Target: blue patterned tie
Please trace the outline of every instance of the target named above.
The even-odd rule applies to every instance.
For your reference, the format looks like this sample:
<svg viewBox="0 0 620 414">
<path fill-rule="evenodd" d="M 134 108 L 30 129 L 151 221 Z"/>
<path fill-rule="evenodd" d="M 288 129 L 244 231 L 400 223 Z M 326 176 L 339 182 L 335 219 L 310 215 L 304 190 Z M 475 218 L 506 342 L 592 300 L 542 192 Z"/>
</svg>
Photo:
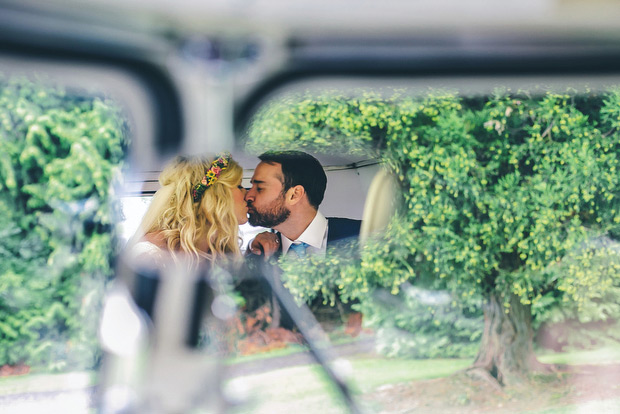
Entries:
<svg viewBox="0 0 620 414">
<path fill-rule="evenodd" d="M 305 256 L 306 254 L 306 249 L 308 246 L 308 244 L 304 242 L 300 242 L 302 243 L 294 243 L 290 246 L 289 250 L 293 251 L 300 258 Z"/>
</svg>

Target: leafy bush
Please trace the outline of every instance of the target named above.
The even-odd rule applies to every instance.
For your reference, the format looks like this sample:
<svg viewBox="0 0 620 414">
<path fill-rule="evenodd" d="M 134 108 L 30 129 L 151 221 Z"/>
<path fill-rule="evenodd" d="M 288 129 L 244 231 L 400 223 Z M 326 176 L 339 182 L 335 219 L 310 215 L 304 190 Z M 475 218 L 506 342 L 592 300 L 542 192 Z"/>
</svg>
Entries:
<svg viewBox="0 0 620 414">
<path fill-rule="evenodd" d="M 618 283 L 618 269 L 620 269 L 620 244 L 606 237 L 589 240 L 559 262 L 551 264 L 548 270 L 565 283 L 558 284 L 558 290 L 545 293 L 533 309 L 536 316 L 536 326 L 540 328 L 537 340 L 541 345 L 557 349 L 586 348 L 592 345 L 608 345 L 620 342 L 620 283 Z M 579 274 L 578 279 L 570 276 L 574 274 Z M 597 283 L 591 283 L 592 278 Z"/>
<path fill-rule="evenodd" d="M 125 125 L 119 110 L 113 103 L 101 98 L 49 86 L 23 79 L 7 79 L 0 77 L 0 208 L 3 212 L 0 220 L 0 364 L 24 364 L 46 369 L 59 370 L 75 367 L 90 367 L 97 363 L 98 353 L 96 330 L 104 286 L 112 274 L 112 262 L 115 249 L 114 220 L 117 209 L 111 189 L 121 163 L 127 142 Z"/>
<path fill-rule="evenodd" d="M 377 347 L 379 351 L 390 357 L 434 358 L 443 357 L 473 357 L 478 349 L 483 327 L 483 321 L 479 302 L 467 307 L 454 300 L 448 292 L 428 290 L 405 284 L 396 296 L 384 290 L 376 290 L 371 298 L 360 303 L 359 309 L 363 314 L 367 324 L 377 328 Z"/>
</svg>

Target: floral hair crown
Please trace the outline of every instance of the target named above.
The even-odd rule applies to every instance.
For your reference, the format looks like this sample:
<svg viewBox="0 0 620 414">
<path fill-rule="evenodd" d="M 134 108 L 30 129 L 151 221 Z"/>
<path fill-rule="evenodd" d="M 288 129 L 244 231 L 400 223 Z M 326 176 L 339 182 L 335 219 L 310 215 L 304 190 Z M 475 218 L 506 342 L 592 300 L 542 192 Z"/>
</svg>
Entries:
<svg viewBox="0 0 620 414">
<path fill-rule="evenodd" d="M 194 202 L 198 202 L 201 198 L 205 190 L 213 184 L 218 178 L 221 172 L 225 170 L 228 166 L 230 159 L 231 155 L 228 153 L 222 153 L 217 159 L 212 162 L 210 167 L 202 178 L 201 182 L 197 184 L 193 187 L 192 194 Z"/>
</svg>

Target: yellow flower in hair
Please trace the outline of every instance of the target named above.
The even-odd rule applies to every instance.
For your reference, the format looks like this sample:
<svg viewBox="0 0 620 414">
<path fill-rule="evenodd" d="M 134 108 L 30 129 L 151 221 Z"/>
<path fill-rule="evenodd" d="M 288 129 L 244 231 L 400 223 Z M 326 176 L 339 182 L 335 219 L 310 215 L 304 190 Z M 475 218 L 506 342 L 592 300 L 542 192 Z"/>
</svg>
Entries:
<svg viewBox="0 0 620 414">
<path fill-rule="evenodd" d="M 192 193 L 194 201 L 196 202 L 200 200 L 205 190 L 212 185 L 218 178 L 221 172 L 227 168 L 230 158 L 231 157 L 229 153 L 225 153 L 220 155 L 216 160 L 212 162 L 210 167 L 203 177 L 200 183 L 196 184 L 193 189 Z"/>
</svg>

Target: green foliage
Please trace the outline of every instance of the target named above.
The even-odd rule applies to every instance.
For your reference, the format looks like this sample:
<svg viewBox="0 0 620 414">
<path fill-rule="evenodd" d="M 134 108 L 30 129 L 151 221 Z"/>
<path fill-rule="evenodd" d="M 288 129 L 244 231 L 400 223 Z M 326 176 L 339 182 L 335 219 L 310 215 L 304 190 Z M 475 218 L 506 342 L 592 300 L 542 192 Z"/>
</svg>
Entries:
<svg viewBox="0 0 620 414">
<path fill-rule="evenodd" d="M 447 292 L 420 289 L 406 284 L 398 295 L 391 295 L 388 291 L 378 290 L 367 300 L 360 303 L 359 308 L 363 314 L 366 324 L 377 328 L 377 346 L 379 351 L 391 357 L 433 358 L 440 357 L 474 357 L 478 349 L 483 327 L 483 321 L 479 303 L 474 303 L 471 307 L 467 307 L 453 300 Z"/>
<path fill-rule="evenodd" d="M 357 252 L 359 245 L 356 240 L 340 244 L 336 247 L 330 246 L 325 256 L 315 255 L 307 255 L 301 258 L 291 255 L 280 257 L 279 264 L 283 272 L 283 277 L 289 290 L 298 301 L 310 303 L 319 296 L 324 302 L 334 306 L 336 302 L 338 291 L 341 300 L 345 302 L 368 294 L 368 284 L 358 275 L 359 265 L 359 260 Z M 350 283 L 354 283 L 358 290 L 349 290 L 344 287 Z"/>
<path fill-rule="evenodd" d="M 551 264 L 548 270 L 557 277 L 557 290 L 547 292 L 532 310 L 536 315 L 536 325 L 544 325 L 543 333 L 550 331 L 554 333 L 553 344 L 554 348 L 586 348 L 592 344 L 601 345 L 620 342 L 620 287 L 618 275 L 620 270 L 620 244 L 608 238 L 599 238 L 589 240 L 564 257 L 561 262 Z"/>
<path fill-rule="evenodd" d="M 311 150 L 319 148 L 326 153 L 336 153 L 365 154 L 370 151 L 377 134 L 384 127 L 390 116 L 388 104 L 376 99 L 351 99 L 345 96 L 336 94 L 326 94 L 319 96 L 308 96 L 300 99 L 293 95 L 271 102 L 257 116 L 252 125 L 246 147 L 247 151 L 259 153 L 268 150 Z"/>
<path fill-rule="evenodd" d="M 397 92 L 389 96 L 366 92 L 354 97 L 331 93 L 318 96 L 307 95 L 274 103 L 258 116 L 249 133 L 248 148 L 257 152 L 269 149 L 294 148 L 323 152 L 342 151 L 380 155 L 386 168 L 397 176 L 404 200 L 402 210 L 393 220 L 384 235 L 368 242 L 352 255 L 311 259 L 315 267 L 284 264 L 286 285 L 303 300 L 335 288 L 343 299 L 367 300 L 375 288 L 386 288 L 396 296 L 403 282 L 453 292 L 465 303 L 495 292 L 507 302 L 512 293 L 543 316 L 553 306 L 566 307 L 570 302 L 580 314 L 587 308 L 591 317 L 601 319 L 618 316 L 617 306 L 609 304 L 620 284 L 620 273 L 614 261 L 605 262 L 604 271 L 583 271 L 579 264 L 579 246 L 600 236 L 620 237 L 620 135 L 620 91 L 613 88 L 601 94 L 541 92 L 537 93 L 501 91 L 487 97 L 462 97 L 455 93 L 436 91 L 416 97 Z M 590 252 L 582 260 L 592 260 L 600 253 Z"/>
<path fill-rule="evenodd" d="M 114 252 L 113 225 L 117 207 L 111 193 L 111 186 L 121 164 L 126 144 L 126 129 L 118 108 L 112 103 L 100 98 L 66 91 L 24 79 L 7 79 L 0 77 L 0 208 L 3 212 L 0 220 L 0 365 L 22 363 L 41 368 L 57 370 L 76 367 L 92 367 L 97 361 L 96 327 L 104 286 L 112 273 L 112 260 Z"/>
</svg>

